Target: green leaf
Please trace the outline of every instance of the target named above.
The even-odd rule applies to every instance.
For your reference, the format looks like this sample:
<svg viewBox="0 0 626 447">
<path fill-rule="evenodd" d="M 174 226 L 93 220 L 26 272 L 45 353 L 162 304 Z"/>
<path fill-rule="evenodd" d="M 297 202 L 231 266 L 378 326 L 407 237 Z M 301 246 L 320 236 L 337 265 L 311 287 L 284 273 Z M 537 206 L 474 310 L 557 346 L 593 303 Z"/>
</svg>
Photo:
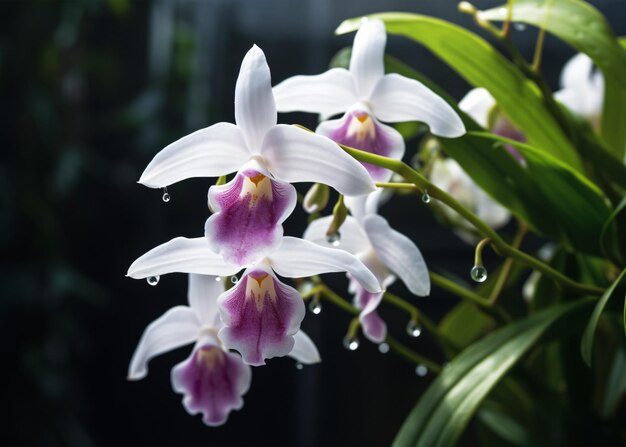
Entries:
<svg viewBox="0 0 626 447">
<path fill-rule="evenodd" d="M 582 314 L 590 303 L 590 300 L 580 300 L 573 303 L 556 306 L 505 327 L 482 339 L 465 350 L 448 365 L 431 385 L 405 421 L 394 441 L 394 446 L 452 446 L 462 433 L 470 419 L 489 392 L 515 363 L 548 332 L 562 335 L 567 330 L 575 329 L 574 318 Z"/>
<path fill-rule="evenodd" d="M 626 266 L 626 213 L 623 212 L 626 210 L 626 198 L 623 198 L 622 200 L 611 214 L 604 224 L 601 234 L 600 241 L 602 249 L 606 256 L 619 266 Z"/>
<path fill-rule="evenodd" d="M 530 24 L 544 29 L 567 43 L 580 52 L 587 54 L 602 71 L 605 75 L 614 77 L 626 88 L 626 54 L 620 46 L 604 16 L 596 9 L 587 2 L 579 0 L 515 0 L 513 4 L 512 21 Z M 502 6 L 479 12 L 480 19 L 494 21 L 504 21 L 507 15 L 507 5 Z"/>
<path fill-rule="evenodd" d="M 530 216 L 537 217 L 536 211 L 540 213 L 540 221 L 531 223 L 545 234 L 557 238 L 568 246 L 593 254 L 601 255 L 600 238 L 604 224 L 610 215 L 610 209 L 606 198 L 600 188 L 581 174 L 547 153 L 523 143 L 486 132 L 471 132 L 472 136 L 500 142 L 514 147 L 526 159 L 524 191 L 518 191 L 523 194 L 525 210 Z M 550 225 L 543 228 L 547 219 Z M 509 173 L 503 170 L 500 175 Z"/>
<path fill-rule="evenodd" d="M 601 126 L 601 133 L 602 137 L 615 156 L 621 160 L 624 159 L 626 148 L 626 127 L 624 124 L 624 116 L 626 116 L 626 88 L 621 81 L 610 74 L 605 74 L 605 86 Z M 626 38 L 620 38 L 619 41 L 625 54 L 624 48 L 626 48 Z"/>
<path fill-rule="evenodd" d="M 603 395 L 600 411 L 603 418 L 608 419 L 615 410 L 623 396 L 626 394 L 626 374 L 623 373 L 626 371 L 626 354 L 623 348 L 618 347 L 615 353 L 606 382 L 606 384 Z"/>
<path fill-rule="evenodd" d="M 494 403 L 486 402 L 487 405 L 483 405 L 478 414 L 479 419 L 487 428 L 512 445 L 522 446 L 530 444 L 530 437 L 526 429 L 506 413 L 506 408 Z"/>
<path fill-rule="evenodd" d="M 522 129 L 531 144 L 543 149 L 578 170 L 582 169 L 581 161 L 576 151 L 543 103 L 538 88 L 520 72 L 518 68 L 481 37 L 463 28 L 445 21 L 425 16 L 406 13 L 379 13 L 367 17 L 384 20 L 388 33 L 404 35 L 422 44 L 453 68 L 472 85 L 486 88 L 493 96 L 500 107 L 515 126 Z M 361 18 L 345 20 L 335 31 L 340 34 L 356 30 L 359 26 Z"/>
<path fill-rule="evenodd" d="M 613 283 L 604 293 L 596 305 L 591 316 L 583 334 L 581 345 L 581 352 L 583 359 L 588 366 L 591 366 L 592 362 L 592 353 L 596 330 L 600 317 L 608 302 L 616 293 L 615 293 L 618 287 L 622 282 L 626 274 L 626 270 L 625 268 Z"/>
<path fill-rule="evenodd" d="M 493 319 L 482 312 L 472 303 L 464 301 L 457 305 L 443 317 L 439 325 L 439 332 L 456 347 L 460 348 L 464 348 L 489 331 L 495 325 Z"/>
</svg>

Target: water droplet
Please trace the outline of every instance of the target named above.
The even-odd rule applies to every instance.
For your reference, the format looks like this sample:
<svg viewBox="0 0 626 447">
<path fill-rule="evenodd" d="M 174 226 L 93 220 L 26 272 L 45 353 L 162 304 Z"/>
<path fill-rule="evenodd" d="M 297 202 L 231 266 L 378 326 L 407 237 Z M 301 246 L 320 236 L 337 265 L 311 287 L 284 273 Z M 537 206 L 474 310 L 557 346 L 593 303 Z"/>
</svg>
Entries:
<svg viewBox="0 0 626 447">
<path fill-rule="evenodd" d="M 304 367 L 304 365 L 300 362 L 296 362 L 295 366 L 297 370 L 302 370 Z"/>
<path fill-rule="evenodd" d="M 415 372 L 418 376 L 422 377 L 426 376 L 428 372 L 428 368 L 424 365 L 418 365 L 415 370 Z"/>
<path fill-rule="evenodd" d="M 522 23 L 515 23 L 514 26 L 515 30 L 520 31 L 525 31 L 527 27 L 526 24 Z"/>
<path fill-rule="evenodd" d="M 383 354 L 385 354 L 389 352 L 390 348 L 388 344 L 383 342 L 378 345 L 378 351 Z"/>
<path fill-rule="evenodd" d="M 331 244 L 332 246 L 337 247 L 340 245 L 341 236 L 340 232 L 336 232 L 331 234 L 327 236 L 327 242 Z"/>
<path fill-rule="evenodd" d="M 216 282 L 219 282 L 223 279 L 219 276 L 216 276 L 215 279 Z"/>
<path fill-rule="evenodd" d="M 322 310 L 322 305 L 319 301 L 314 299 L 310 302 L 308 307 L 311 312 L 316 315 L 320 314 Z"/>
<path fill-rule="evenodd" d="M 171 198 L 167 190 L 167 188 L 164 188 L 163 191 L 162 200 L 167 203 L 168 202 L 172 199 Z"/>
<path fill-rule="evenodd" d="M 345 348 L 351 351 L 355 351 L 359 348 L 360 343 L 358 338 L 347 335 L 343 340 L 343 344 Z"/>
<path fill-rule="evenodd" d="M 233 275 L 234 276 L 231 276 L 230 280 L 233 285 L 238 283 L 239 279 L 237 276 Z"/>
<path fill-rule="evenodd" d="M 146 279 L 146 280 L 148 284 L 152 286 L 156 286 L 159 282 L 160 278 L 159 276 L 151 276 Z"/>
<path fill-rule="evenodd" d="M 406 330 L 407 334 L 413 337 L 418 337 L 420 336 L 422 332 L 422 328 L 417 321 L 413 320 L 410 320 L 406 326 Z"/>
<path fill-rule="evenodd" d="M 487 271 L 484 266 L 480 265 L 476 265 L 472 267 L 470 274 L 471 278 L 476 282 L 482 283 L 486 280 L 488 276 Z"/>
<path fill-rule="evenodd" d="M 431 199 L 430 195 L 429 195 L 427 190 L 424 190 L 424 191 L 421 197 L 422 201 L 427 204 L 430 203 Z"/>
</svg>

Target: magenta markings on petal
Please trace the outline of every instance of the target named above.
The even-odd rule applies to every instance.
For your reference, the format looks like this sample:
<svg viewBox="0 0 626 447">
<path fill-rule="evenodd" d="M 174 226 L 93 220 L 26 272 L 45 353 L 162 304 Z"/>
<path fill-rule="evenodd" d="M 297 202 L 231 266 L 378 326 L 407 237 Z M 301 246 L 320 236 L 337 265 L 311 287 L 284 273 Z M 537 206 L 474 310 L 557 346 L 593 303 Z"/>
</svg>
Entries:
<svg viewBox="0 0 626 447">
<path fill-rule="evenodd" d="M 330 131 L 325 135 L 338 143 L 372 153 L 377 155 L 386 156 L 390 156 L 393 151 L 393 141 L 385 133 L 382 127 L 375 118 L 366 111 L 355 110 L 346 113 L 338 122 L 341 124 L 335 129 Z M 388 171 L 386 169 L 367 163 L 362 163 L 374 180 L 386 179 Z"/>
<path fill-rule="evenodd" d="M 244 265 L 258 260 L 266 250 L 279 244 L 283 232 L 281 224 L 295 207 L 296 195 L 295 188 L 290 184 L 273 179 L 253 169 L 245 169 L 226 185 L 210 187 L 209 194 L 211 204 L 216 211 L 207 221 L 205 233 L 213 249 L 221 254 L 228 262 L 238 265 Z"/>
<path fill-rule="evenodd" d="M 234 353 L 225 352 L 221 348 L 211 344 L 206 344 L 194 349 L 190 357 L 172 369 L 172 384 L 175 391 L 184 394 L 183 404 L 190 414 L 203 413 L 203 423 L 211 426 L 220 425 L 226 422 L 230 411 L 240 409 L 243 405 L 242 395 L 246 393 L 249 387 L 251 379 L 251 371 L 249 366 L 244 364 L 240 356 Z"/>
<path fill-rule="evenodd" d="M 220 337 L 225 345 L 240 352 L 245 362 L 251 365 L 263 365 L 265 359 L 289 354 L 294 344 L 293 336 L 299 328 L 305 313 L 304 303 L 298 292 L 294 289 L 282 283 L 269 271 L 259 268 L 244 273 L 237 285 L 220 297 L 219 302 L 222 319 L 225 326 L 220 332 Z"/>
<path fill-rule="evenodd" d="M 356 307 L 362 310 L 368 308 L 368 311 L 361 312 L 360 319 L 363 332 L 366 338 L 375 343 L 382 343 L 386 337 L 387 329 L 385 322 L 380 317 L 375 310 L 376 302 L 380 302 L 382 298 L 382 293 L 372 293 L 367 291 L 354 280 L 351 289 L 355 291 L 354 299 Z"/>
</svg>

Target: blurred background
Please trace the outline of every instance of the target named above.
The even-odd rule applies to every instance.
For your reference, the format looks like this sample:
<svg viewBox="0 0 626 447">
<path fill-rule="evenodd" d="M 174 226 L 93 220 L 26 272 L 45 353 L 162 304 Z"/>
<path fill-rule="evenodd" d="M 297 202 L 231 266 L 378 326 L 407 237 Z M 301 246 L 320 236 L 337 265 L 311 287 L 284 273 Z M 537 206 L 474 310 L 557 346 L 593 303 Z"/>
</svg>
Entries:
<svg viewBox="0 0 626 447">
<path fill-rule="evenodd" d="M 326 303 L 320 316 L 308 313 L 303 326 L 317 343 L 324 362 L 298 371 L 292 359 L 272 359 L 265 368 L 255 368 L 243 410 L 232 413 L 226 426 L 210 429 L 186 413 L 168 381 L 170 369 L 189 355 L 190 346 L 152 360 L 149 377 L 139 382 L 125 381 L 128 362 L 145 326 L 172 306 L 186 301 L 186 276 L 168 275 L 155 287 L 124 277 L 128 265 L 145 251 L 176 236 L 199 237 L 207 217 L 206 192 L 214 179 L 192 179 L 170 187 L 171 202 L 163 203 L 162 192 L 135 184 L 145 166 L 162 147 L 194 130 L 221 121 L 233 121 L 233 93 L 240 62 L 253 43 L 265 51 L 275 83 L 295 74 L 317 74 L 326 70 L 333 54 L 352 43 L 352 36 L 333 36 L 333 30 L 343 19 L 382 10 L 412 11 L 444 18 L 477 31 L 470 18 L 456 11 L 456 1 L 346 0 L 159 0 L 5 1 L 0 2 L 0 122 L 3 147 L 0 151 L 0 320 L 3 369 L 1 443 L 11 445 L 387 445 L 433 376 L 418 376 L 412 364 L 363 340 L 357 352 L 348 352 L 341 344 L 351 317 Z M 417 242 L 431 269 L 468 278 L 474 250 L 435 222 L 428 208 L 413 197 L 397 197 L 382 210 L 394 227 Z M 406 39 L 389 36 L 388 52 L 428 75 L 459 100 L 470 87 L 424 49 Z M 394 334 L 413 349 L 441 361 L 441 354 L 426 335 L 413 340 L 404 334 L 407 316 L 391 307 L 380 310 Z M 557 89 L 559 70 L 574 51 L 548 36 L 544 56 L 544 70 L 551 87 Z M 626 4 L 621 0 L 591 1 L 606 15 L 618 35 L 626 34 Z M 432 296 L 415 302 L 435 321 L 457 300 L 434 288 Z M 525 55 L 531 55 L 537 30 L 516 28 L 513 37 Z M 286 225 L 286 234 L 300 236 L 306 225 L 306 215 L 298 208 Z M 289 114 L 282 121 L 315 127 L 315 116 Z M 347 296 L 343 275 L 327 275 L 335 289 Z M 480 9 L 502 2 L 475 0 Z M 399 284 L 392 291 L 409 296 Z M 414 151 L 416 142 L 408 143 L 407 155 Z M 463 442 L 472 443 L 471 432 Z"/>
</svg>

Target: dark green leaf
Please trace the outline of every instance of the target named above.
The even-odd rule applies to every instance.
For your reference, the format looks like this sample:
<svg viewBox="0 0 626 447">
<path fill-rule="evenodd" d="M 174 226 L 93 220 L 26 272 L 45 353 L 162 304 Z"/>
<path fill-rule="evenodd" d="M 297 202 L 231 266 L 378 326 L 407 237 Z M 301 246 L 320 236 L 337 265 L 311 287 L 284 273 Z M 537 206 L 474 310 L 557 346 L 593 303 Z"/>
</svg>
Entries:
<svg viewBox="0 0 626 447">
<path fill-rule="evenodd" d="M 612 77 L 626 87 L 626 54 L 620 46 L 604 16 L 587 2 L 579 0 L 516 0 L 513 3 L 512 18 L 514 22 L 525 23 L 540 27 L 553 34 L 573 47 L 577 50 L 590 56 L 596 65 L 601 68 L 604 74 Z M 506 18 L 507 12 L 506 4 L 502 6 L 479 12 L 479 17 L 485 20 L 502 21 Z"/>
<path fill-rule="evenodd" d="M 625 268 L 613 283 L 604 293 L 596 305 L 591 316 L 583 334 L 581 345 L 581 352 L 583 359 L 588 366 L 591 366 L 592 362 L 592 353 L 596 330 L 600 317 L 608 302 L 616 293 L 616 291 L 626 275 L 626 270 Z"/>
<path fill-rule="evenodd" d="M 461 434 L 484 398 L 513 365 L 550 330 L 554 333 L 564 334 L 575 327 L 574 318 L 586 310 L 590 300 L 580 300 L 576 302 L 556 306 L 501 329 L 482 339 L 465 350 L 444 369 L 422 397 L 403 425 L 394 442 L 394 446 L 452 446 Z"/>
<path fill-rule="evenodd" d="M 619 266 L 626 266 L 626 213 L 623 212 L 626 210 L 626 197 L 618 205 L 606 221 L 603 227 L 600 240 L 601 246 L 606 256 Z"/>
<path fill-rule="evenodd" d="M 611 74 L 605 74 L 605 86 L 601 126 L 601 133 L 604 140 L 615 156 L 620 159 L 624 159 L 626 148 L 626 127 L 624 124 L 624 116 L 626 116 L 626 86 Z M 622 47 L 626 49 L 626 38 L 620 38 L 619 41 Z"/>
<path fill-rule="evenodd" d="M 430 17 L 405 13 L 382 13 L 367 16 L 384 20 L 388 33 L 404 35 L 424 45 L 447 63 L 473 85 L 486 88 L 493 96 L 498 104 L 514 125 L 523 130 L 530 143 L 545 150 L 576 169 L 581 170 L 581 162 L 575 150 L 543 103 L 538 89 L 514 65 L 498 52 L 486 41 L 477 35 L 451 23 Z M 338 34 L 349 32 L 358 28 L 361 18 L 345 20 L 337 30 Z"/>
</svg>

